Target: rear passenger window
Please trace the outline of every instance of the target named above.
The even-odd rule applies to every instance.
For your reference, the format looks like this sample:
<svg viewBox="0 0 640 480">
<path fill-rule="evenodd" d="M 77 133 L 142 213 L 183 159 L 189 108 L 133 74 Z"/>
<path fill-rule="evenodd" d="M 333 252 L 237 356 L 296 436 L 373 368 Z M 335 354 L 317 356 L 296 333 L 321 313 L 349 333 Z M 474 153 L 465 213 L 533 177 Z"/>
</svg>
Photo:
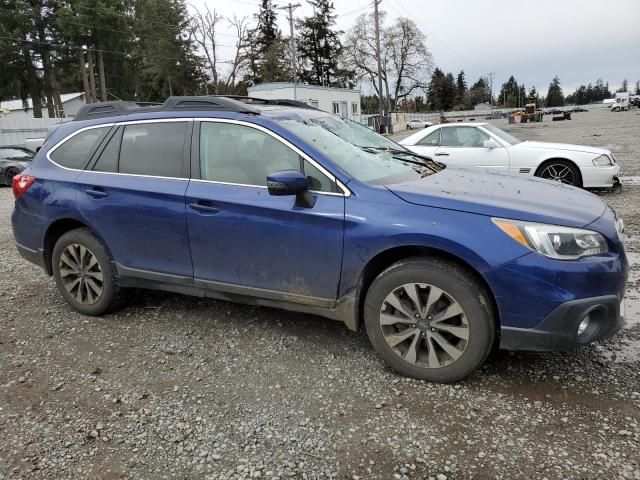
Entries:
<svg viewBox="0 0 640 480">
<path fill-rule="evenodd" d="M 122 135 L 122 129 L 119 129 L 107 143 L 93 169 L 95 171 L 116 173 L 118 169 L 118 160 L 120 148 L 120 142 Z"/>
<path fill-rule="evenodd" d="M 111 127 L 107 126 L 104 127 L 94 128 L 83 131 L 75 135 L 56 148 L 50 155 L 51 160 L 64 167 L 75 169 L 84 169 L 95 149 L 105 136 Z"/>
<path fill-rule="evenodd" d="M 187 122 L 172 122 L 170 123 L 156 123 L 127 125 L 124 130 L 120 149 L 119 172 L 121 173 L 182 178 L 183 153 L 187 127 Z"/>
</svg>

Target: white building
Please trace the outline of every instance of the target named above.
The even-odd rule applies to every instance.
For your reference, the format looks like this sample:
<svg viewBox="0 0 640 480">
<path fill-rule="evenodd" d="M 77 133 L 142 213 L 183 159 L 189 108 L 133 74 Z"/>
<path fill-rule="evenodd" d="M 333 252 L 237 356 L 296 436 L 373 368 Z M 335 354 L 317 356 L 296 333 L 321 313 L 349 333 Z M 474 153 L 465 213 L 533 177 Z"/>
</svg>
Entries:
<svg viewBox="0 0 640 480">
<path fill-rule="evenodd" d="M 9 117 L 18 120 L 25 118 L 33 118 L 33 104 L 31 98 L 27 98 L 25 106 L 22 100 L 12 100 L 0 102 L 0 118 L 5 118 Z M 85 105 L 85 95 L 82 91 L 75 93 L 69 93 L 60 95 L 64 111 L 65 117 L 74 117 L 81 106 Z M 49 118 L 47 108 L 43 106 L 42 111 L 43 118 Z"/>
<path fill-rule="evenodd" d="M 256 85 L 248 88 L 248 96 L 263 99 L 280 99 L 297 100 L 324 111 L 336 114 L 355 121 L 360 121 L 361 112 L 360 97 L 360 90 L 354 89 L 338 88 L 288 83 L 267 83 Z"/>
</svg>

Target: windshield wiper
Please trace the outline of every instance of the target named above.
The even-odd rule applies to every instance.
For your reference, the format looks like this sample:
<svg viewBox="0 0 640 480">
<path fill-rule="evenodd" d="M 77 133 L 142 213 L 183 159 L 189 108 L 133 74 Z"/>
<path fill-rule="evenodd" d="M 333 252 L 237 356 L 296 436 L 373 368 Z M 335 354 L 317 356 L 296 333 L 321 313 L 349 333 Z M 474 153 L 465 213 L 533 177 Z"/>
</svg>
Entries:
<svg viewBox="0 0 640 480">
<path fill-rule="evenodd" d="M 373 146 L 359 146 L 361 149 L 371 153 L 375 153 L 386 152 L 390 153 L 392 157 L 408 163 L 429 168 L 433 173 L 437 173 L 447 167 L 445 165 L 432 159 L 429 157 L 418 154 L 408 150 L 403 150 L 391 147 Z M 404 158 L 399 158 L 398 155 L 410 156 L 421 160 L 419 161 L 411 160 Z"/>
</svg>

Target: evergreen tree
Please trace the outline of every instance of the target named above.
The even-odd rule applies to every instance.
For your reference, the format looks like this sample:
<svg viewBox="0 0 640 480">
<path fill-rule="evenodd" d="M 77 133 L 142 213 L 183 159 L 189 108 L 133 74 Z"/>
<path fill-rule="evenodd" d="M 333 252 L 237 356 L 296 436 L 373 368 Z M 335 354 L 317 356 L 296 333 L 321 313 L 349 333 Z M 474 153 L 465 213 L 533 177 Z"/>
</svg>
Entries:
<svg viewBox="0 0 640 480">
<path fill-rule="evenodd" d="M 334 30 L 335 23 L 334 4 L 329 0 L 307 0 L 313 8 L 313 15 L 297 22 L 298 35 L 297 42 L 298 61 L 300 66 L 299 78 L 301 82 L 316 85 L 324 85 L 334 87 L 353 87 L 354 72 L 340 68 L 339 63 L 343 52 L 343 48 L 339 36 L 343 32 Z"/>
<path fill-rule="evenodd" d="M 549 86 L 548 92 L 546 98 L 546 106 L 552 107 L 559 106 L 563 106 L 565 102 L 564 96 L 561 88 L 560 81 L 559 77 L 556 75 L 551 82 Z"/>
<path fill-rule="evenodd" d="M 462 70 L 457 74 L 456 85 L 456 98 L 455 103 L 459 109 L 463 109 L 468 108 L 468 91 L 464 71 Z"/>
<path fill-rule="evenodd" d="M 277 26 L 277 15 L 271 0 L 262 0 L 257 15 L 257 25 L 249 36 L 248 54 L 249 60 L 249 69 L 243 81 L 248 85 L 260 83 L 283 81 L 292 81 L 288 50 L 288 46 Z"/>
<path fill-rule="evenodd" d="M 640 95 L 640 81 L 636 81 L 635 88 L 635 95 Z"/>
<path fill-rule="evenodd" d="M 491 103 L 491 95 L 489 83 L 488 79 L 484 77 L 480 77 L 472 86 L 469 90 L 469 105 L 471 108 L 480 103 Z"/>
<path fill-rule="evenodd" d="M 627 92 L 628 90 L 628 81 L 625 77 L 621 86 L 617 91 L 620 92 Z"/>
<path fill-rule="evenodd" d="M 525 104 L 526 96 L 524 85 L 518 85 L 518 84 L 513 75 L 511 75 L 507 82 L 503 84 L 498 98 L 498 102 L 502 102 L 503 106 L 511 108 L 517 107 L 521 107 Z"/>
</svg>

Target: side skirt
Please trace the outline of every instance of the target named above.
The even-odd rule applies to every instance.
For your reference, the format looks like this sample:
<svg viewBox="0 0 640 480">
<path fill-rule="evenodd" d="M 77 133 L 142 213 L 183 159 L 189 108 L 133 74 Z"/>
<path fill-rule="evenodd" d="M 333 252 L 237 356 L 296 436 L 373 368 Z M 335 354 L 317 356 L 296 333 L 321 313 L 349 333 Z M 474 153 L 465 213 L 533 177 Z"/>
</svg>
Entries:
<svg viewBox="0 0 640 480">
<path fill-rule="evenodd" d="M 114 261 L 114 268 L 118 276 L 116 280 L 119 286 L 126 288 L 139 288 L 168 291 L 191 296 L 210 298 L 238 303 L 275 308 L 317 315 L 334 320 L 344 322 L 349 329 L 357 331 L 356 299 L 354 294 L 348 294 L 336 300 L 308 296 L 272 290 L 256 288 L 173 275 L 125 267 Z"/>
</svg>

